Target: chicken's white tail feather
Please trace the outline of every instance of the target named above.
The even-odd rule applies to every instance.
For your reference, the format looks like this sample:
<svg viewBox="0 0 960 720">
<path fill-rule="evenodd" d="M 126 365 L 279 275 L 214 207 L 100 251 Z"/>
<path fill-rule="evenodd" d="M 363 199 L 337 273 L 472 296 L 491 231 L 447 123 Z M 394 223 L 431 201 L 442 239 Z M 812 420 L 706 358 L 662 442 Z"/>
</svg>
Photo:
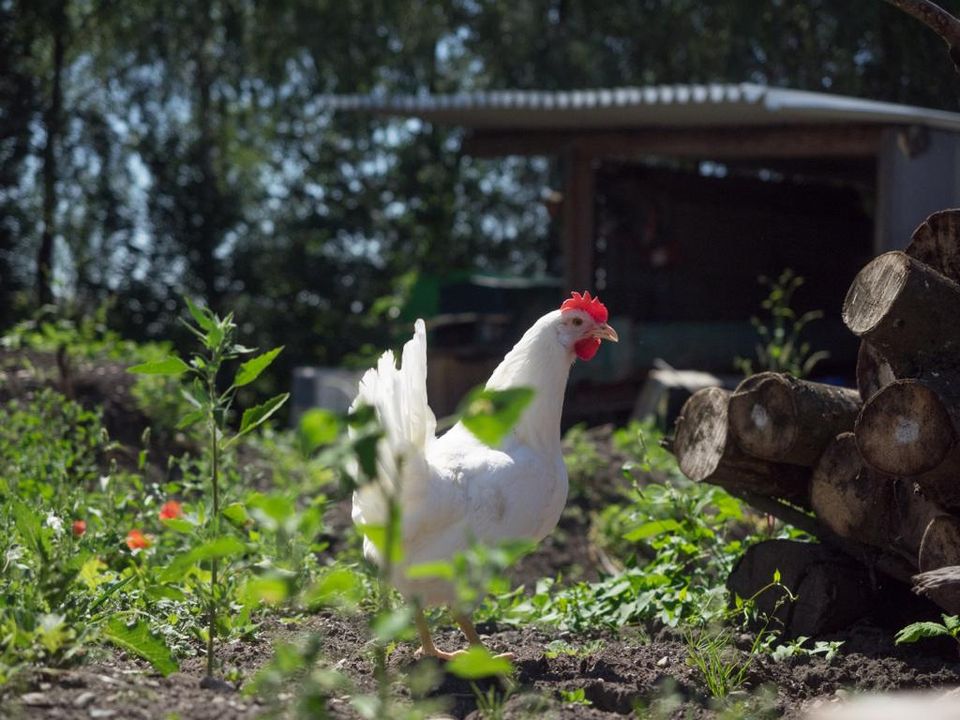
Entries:
<svg viewBox="0 0 960 720">
<path fill-rule="evenodd" d="M 373 407 L 384 434 L 378 448 L 378 481 L 364 486 L 353 495 L 353 521 L 363 524 L 383 524 L 386 519 L 385 493 L 401 492 L 405 499 L 416 495 L 418 478 L 424 478 L 428 470 L 425 457 L 426 446 L 435 439 L 436 419 L 428 404 L 426 384 L 427 366 L 427 349 L 425 323 L 418 318 L 413 337 L 404 346 L 399 369 L 392 351 L 385 352 L 380 358 L 376 367 L 367 371 L 360 381 L 358 394 L 352 405 L 351 410 L 363 405 Z"/>
</svg>

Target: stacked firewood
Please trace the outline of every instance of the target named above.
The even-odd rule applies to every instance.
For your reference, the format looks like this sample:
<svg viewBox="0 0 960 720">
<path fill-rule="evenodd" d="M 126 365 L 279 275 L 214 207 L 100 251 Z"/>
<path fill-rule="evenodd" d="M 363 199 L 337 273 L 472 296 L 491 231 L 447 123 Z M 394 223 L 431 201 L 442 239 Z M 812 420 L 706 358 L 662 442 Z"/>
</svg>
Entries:
<svg viewBox="0 0 960 720">
<path fill-rule="evenodd" d="M 812 533 L 869 566 L 916 585 L 946 611 L 960 611 L 960 411 L 960 209 L 933 214 L 914 233 L 907 250 L 884 253 L 865 266 L 852 282 L 843 307 L 843 322 L 861 339 L 856 390 L 829 386 L 774 373 L 763 373 L 747 378 L 732 392 L 717 387 L 699 391 L 688 400 L 678 420 L 673 446 L 681 471 L 692 480 L 717 484 L 761 509 Z"/>
</svg>

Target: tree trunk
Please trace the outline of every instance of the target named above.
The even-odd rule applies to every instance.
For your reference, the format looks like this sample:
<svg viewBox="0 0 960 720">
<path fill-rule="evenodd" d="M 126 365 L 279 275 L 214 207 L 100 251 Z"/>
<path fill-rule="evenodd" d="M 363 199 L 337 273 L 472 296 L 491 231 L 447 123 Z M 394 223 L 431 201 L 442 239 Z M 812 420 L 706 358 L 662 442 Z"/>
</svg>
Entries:
<svg viewBox="0 0 960 720">
<path fill-rule="evenodd" d="M 897 380 L 883 388 L 864 404 L 855 426 L 857 445 L 867 464 L 882 472 L 903 477 L 913 476 L 928 472 L 941 465 L 956 442 L 960 425 L 960 379 L 945 373 L 936 373 L 923 378 Z"/>
<path fill-rule="evenodd" d="M 853 433 L 846 432 L 837 436 L 823 454 L 814 471 L 811 482 L 811 505 L 818 518 L 837 535 L 876 546 L 886 545 L 892 531 L 895 499 L 892 479 L 873 472 L 866 468 L 858 451 Z"/>
<path fill-rule="evenodd" d="M 686 402 L 677 421 L 674 450 L 681 471 L 691 480 L 719 485 L 731 490 L 739 490 L 783 498 L 804 506 L 808 504 L 809 471 L 798 466 L 771 462 L 748 456 L 736 446 L 728 427 L 729 391 L 714 387 L 698 391 Z"/>
<path fill-rule="evenodd" d="M 854 390 L 801 380 L 786 374 L 765 372 L 746 379 L 734 390 L 729 403 L 729 416 L 730 428 L 740 448 L 751 455 L 768 460 L 812 467 L 816 464 L 828 444 L 840 433 L 852 429 L 860 408 L 860 397 Z"/>
<path fill-rule="evenodd" d="M 58 203 L 56 183 L 59 176 L 58 159 L 62 130 L 62 104 L 63 100 L 62 79 L 65 59 L 67 28 L 66 0 L 62 0 L 53 4 L 50 19 L 52 38 L 51 90 L 50 101 L 44 118 L 45 140 L 42 155 L 42 184 L 43 188 L 42 211 L 43 228 L 37 256 L 36 274 L 36 295 L 39 306 L 53 302 L 52 285 L 52 272 L 54 245 L 56 208 Z"/>
<path fill-rule="evenodd" d="M 897 377 L 914 377 L 920 370 L 960 354 L 960 285 L 923 263 L 900 251 L 892 251 L 877 257 L 860 271 L 850 287 L 843 306 L 843 319 L 850 330 L 871 344 L 891 366 Z"/>
</svg>

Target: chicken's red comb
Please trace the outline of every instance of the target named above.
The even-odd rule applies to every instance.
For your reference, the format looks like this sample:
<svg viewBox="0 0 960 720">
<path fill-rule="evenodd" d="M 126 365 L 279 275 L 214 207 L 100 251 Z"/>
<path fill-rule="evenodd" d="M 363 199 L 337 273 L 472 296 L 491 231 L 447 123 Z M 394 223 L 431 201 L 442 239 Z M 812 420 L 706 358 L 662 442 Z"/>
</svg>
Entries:
<svg viewBox="0 0 960 720">
<path fill-rule="evenodd" d="M 604 304 L 596 297 L 591 298 L 589 291 L 585 291 L 582 296 L 575 291 L 571 293 L 571 297 L 565 300 L 560 307 L 561 312 L 572 310 L 581 310 L 587 312 L 597 323 L 605 323 L 608 318 L 608 311 Z"/>
</svg>

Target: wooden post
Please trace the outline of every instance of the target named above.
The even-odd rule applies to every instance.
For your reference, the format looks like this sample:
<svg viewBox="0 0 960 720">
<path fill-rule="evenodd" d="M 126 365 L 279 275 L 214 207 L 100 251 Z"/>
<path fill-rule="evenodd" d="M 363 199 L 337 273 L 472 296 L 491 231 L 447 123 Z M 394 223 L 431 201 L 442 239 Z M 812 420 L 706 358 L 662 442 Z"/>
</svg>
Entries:
<svg viewBox="0 0 960 720">
<path fill-rule="evenodd" d="M 566 151 L 564 156 L 563 247 L 564 272 L 567 291 L 595 290 L 593 257 L 594 241 L 594 174 L 591 155 L 574 145 Z"/>
</svg>

